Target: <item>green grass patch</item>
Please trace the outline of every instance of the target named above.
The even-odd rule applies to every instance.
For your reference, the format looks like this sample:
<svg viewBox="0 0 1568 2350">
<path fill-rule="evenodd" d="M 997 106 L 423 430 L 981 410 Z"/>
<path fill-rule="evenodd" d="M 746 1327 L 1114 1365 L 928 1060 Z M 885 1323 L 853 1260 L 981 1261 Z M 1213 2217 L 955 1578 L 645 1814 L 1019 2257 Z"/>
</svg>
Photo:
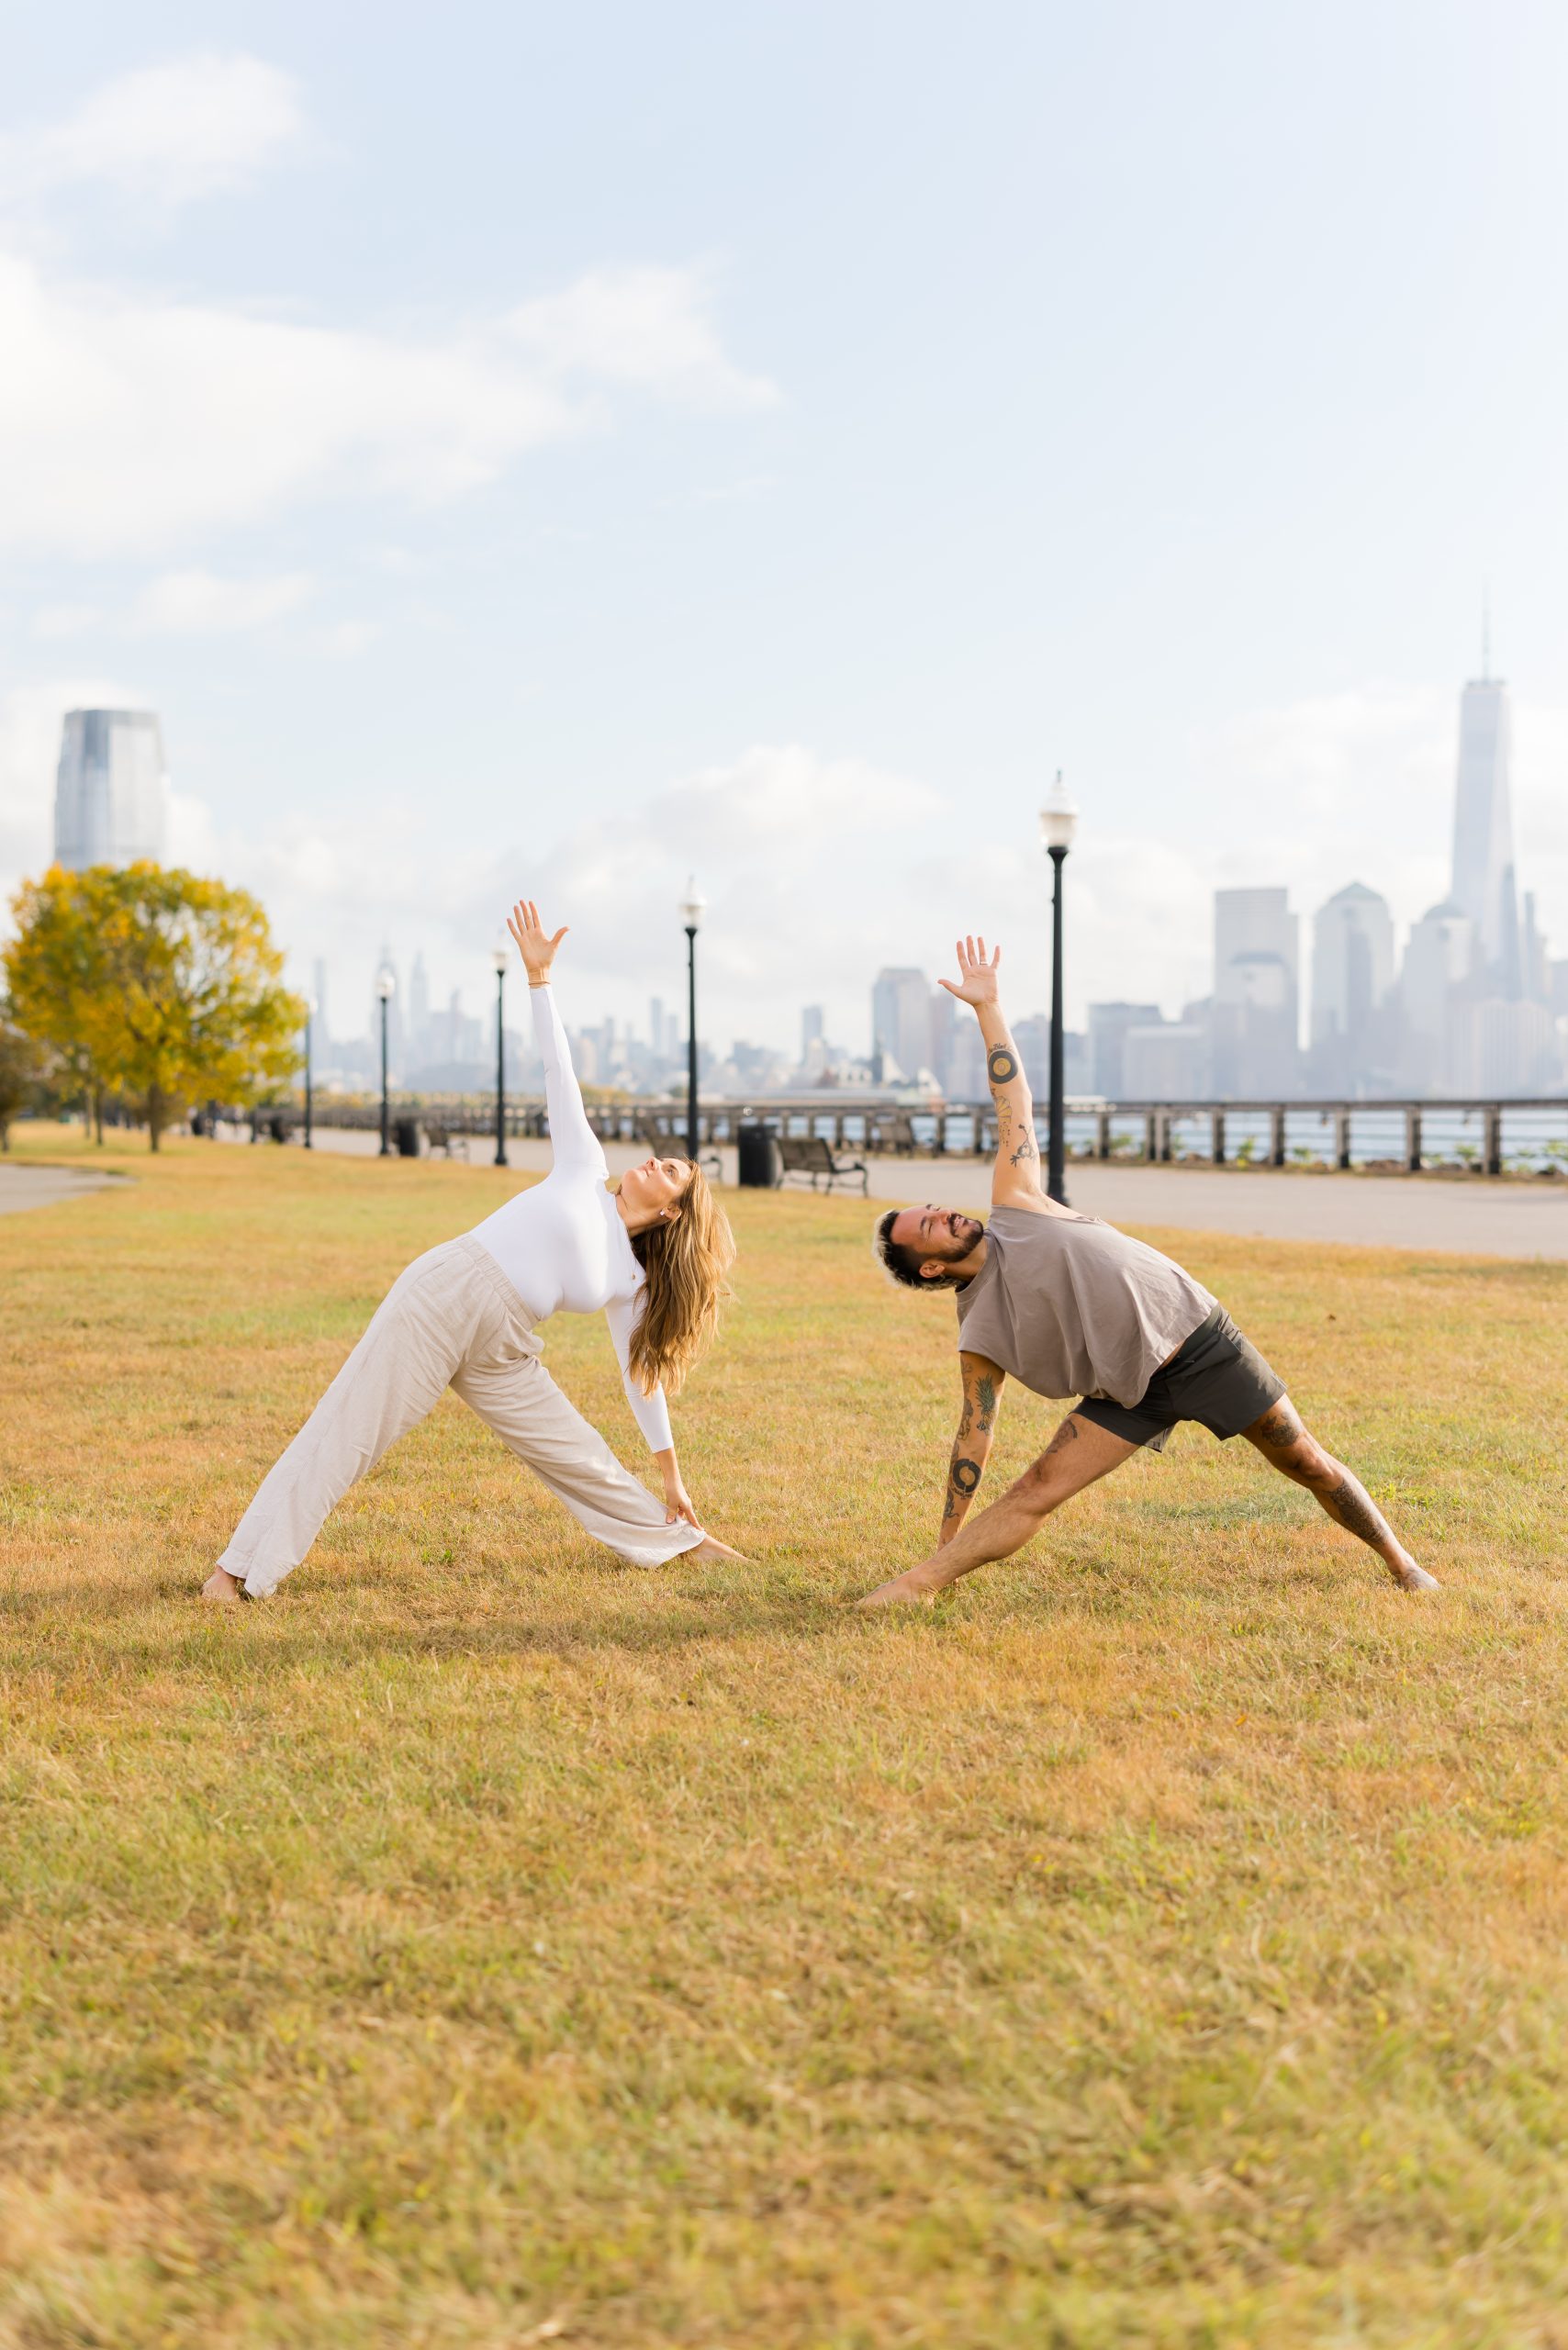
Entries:
<svg viewBox="0 0 1568 2350">
<path fill-rule="evenodd" d="M 1174 1246 L 1286 1376 L 1307 1421 L 1362 1474 L 1445 1592 L 1417 1604 L 1245 1448 L 1189 1431 L 1069 1505 L 1031 1550 L 918 1615 L 858 1618 L 847 1603 L 933 1539 L 958 1394 L 950 1305 L 890 1295 L 870 1265 L 863 1205 L 739 1194 L 737 1301 L 722 1344 L 675 1410 L 689 1484 L 749 1565 L 636 1574 L 599 1550 L 452 1398 L 350 1498 L 274 1603 L 205 1613 L 192 1597 L 254 1488 L 406 1260 L 487 1214 L 514 1180 L 494 1170 L 181 1144 L 106 1157 L 136 1184 L 0 1222 L 5 1411 L 0 1429 L 0 2344 L 10 2350 L 225 2344 L 227 2350 L 516 2350 L 532 2342 L 707 2350 L 1126 2350 L 1126 2345 L 1563 2345 L 1568 1623 L 1562 1571 L 1568 1270 L 1187 1236 Z M 562 1319 L 547 1334 L 550 1367 L 635 1468 L 644 1461 L 602 1327 Z M 1022 1468 L 1057 1416 L 1009 1391 L 992 1479 Z M 55 1128 L 19 1131 L 18 1151 L 82 1157 Z"/>
</svg>

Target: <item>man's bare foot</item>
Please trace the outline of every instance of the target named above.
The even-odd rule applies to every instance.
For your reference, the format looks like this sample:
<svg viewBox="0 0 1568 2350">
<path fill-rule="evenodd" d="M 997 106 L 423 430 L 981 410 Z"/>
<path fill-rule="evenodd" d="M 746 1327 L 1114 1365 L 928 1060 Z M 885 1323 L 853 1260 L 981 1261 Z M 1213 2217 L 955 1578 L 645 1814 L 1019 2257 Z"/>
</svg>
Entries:
<svg viewBox="0 0 1568 2350">
<path fill-rule="evenodd" d="M 240 1604 L 241 1597 L 241 1581 L 221 1568 L 216 1568 L 204 1585 L 199 1595 L 203 1600 L 222 1604 Z"/>
<path fill-rule="evenodd" d="M 1424 1592 L 1440 1589 L 1438 1580 L 1417 1563 L 1407 1552 L 1403 1552 L 1399 1563 L 1388 1562 L 1390 1574 L 1400 1588 L 1409 1592 Z"/>
<path fill-rule="evenodd" d="M 947 1583 L 937 1561 L 927 1561 L 921 1562 L 862 1597 L 855 1604 L 861 1611 L 908 1603 L 930 1604 Z"/>
<path fill-rule="evenodd" d="M 683 1554 L 688 1560 L 724 1560 L 743 1563 L 751 1563 L 745 1555 L 709 1535 L 705 1535 L 700 1543 Z"/>
</svg>

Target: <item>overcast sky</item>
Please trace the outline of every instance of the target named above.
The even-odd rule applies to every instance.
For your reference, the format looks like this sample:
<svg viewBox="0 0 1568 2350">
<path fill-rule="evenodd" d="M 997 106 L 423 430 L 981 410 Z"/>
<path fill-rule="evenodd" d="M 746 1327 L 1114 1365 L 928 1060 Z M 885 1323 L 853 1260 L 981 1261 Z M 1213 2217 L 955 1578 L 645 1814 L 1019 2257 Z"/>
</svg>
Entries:
<svg viewBox="0 0 1568 2350">
<path fill-rule="evenodd" d="M 834 1035 L 865 1045 L 870 977 L 884 960 L 940 968 L 956 928 L 981 925 L 1008 943 L 1018 1013 L 1046 1001 L 1046 888 L 1035 811 L 1058 766 L 1084 811 L 1071 878 L 1070 998 L 1156 997 L 1170 1011 L 1206 988 L 1214 885 L 1283 881 L 1305 913 L 1351 878 L 1385 890 L 1403 925 L 1446 889 L 1458 688 L 1479 666 L 1482 583 L 1491 581 L 1496 666 L 1514 686 L 1518 858 L 1558 954 L 1568 954 L 1568 537 L 1564 528 L 1568 13 L 1552 0 L 1204 0 L 937 6 L 922 0 L 337 6 L 55 3 L 8 16 L 0 146 L 0 886 L 46 862 L 59 715 L 73 701 L 135 701 L 161 712 L 186 858 L 259 890 L 301 976 L 327 957 L 335 1029 L 358 1028 L 382 938 L 481 1009 L 501 906 L 525 888 L 574 929 L 561 986 L 574 1021 L 677 994 L 684 949 L 675 903 L 693 867 L 711 903 L 703 946 L 711 1033 L 789 1041 L 801 1002 L 824 1001 Z"/>
</svg>

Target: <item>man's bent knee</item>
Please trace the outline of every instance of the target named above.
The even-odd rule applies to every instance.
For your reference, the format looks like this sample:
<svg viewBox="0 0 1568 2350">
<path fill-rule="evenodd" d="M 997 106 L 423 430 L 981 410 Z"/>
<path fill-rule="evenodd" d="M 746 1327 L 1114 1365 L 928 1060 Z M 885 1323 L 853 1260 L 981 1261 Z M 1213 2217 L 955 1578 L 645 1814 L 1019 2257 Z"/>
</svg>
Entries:
<svg viewBox="0 0 1568 2350">
<path fill-rule="evenodd" d="M 1331 1484 L 1342 1474 L 1339 1466 L 1315 1438 L 1304 1431 L 1300 1437 L 1287 1447 L 1272 1450 L 1271 1456 L 1278 1467 L 1293 1480 L 1309 1487 Z"/>
</svg>

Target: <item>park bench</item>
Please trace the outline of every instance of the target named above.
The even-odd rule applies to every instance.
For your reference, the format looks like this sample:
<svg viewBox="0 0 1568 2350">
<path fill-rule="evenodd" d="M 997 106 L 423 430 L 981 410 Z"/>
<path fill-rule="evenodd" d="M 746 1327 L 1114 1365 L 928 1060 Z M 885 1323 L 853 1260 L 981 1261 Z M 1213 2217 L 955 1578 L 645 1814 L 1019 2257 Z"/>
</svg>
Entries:
<svg viewBox="0 0 1568 2350">
<path fill-rule="evenodd" d="M 452 1129 L 444 1124 L 429 1124 L 426 1128 L 430 1155 L 434 1156 L 439 1152 L 450 1159 L 452 1153 Z"/>
<path fill-rule="evenodd" d="M 683 1136 L 676 1133 L 671 1115 L 643 1111 L 633 1116 L 632 1138 L 633 1142 L 646 1145 L 663 1151 L 683 1147 Z"/>
<path fill-rule="evenodd" d="M 902 1113 L 876 1118 L 874 1128 L 874 1147 L 913 1157 L 917 1147 L 917 1140 L 910 1117 Z"/>
<path fill-rule="evenodd" d="M 862 1195 L 868 1195 L 868 1175 L 864 1162 L 837 1158 L 823 1136 L 778 1136 L 776 1140 L 779 1157 L 779 1185 L 793 1177 L 809 1181 L 814 1192 L 820 1186 L 830 1192 L 838 1181 L 853 1184 L 857 1177 Z"/>
</svg>

